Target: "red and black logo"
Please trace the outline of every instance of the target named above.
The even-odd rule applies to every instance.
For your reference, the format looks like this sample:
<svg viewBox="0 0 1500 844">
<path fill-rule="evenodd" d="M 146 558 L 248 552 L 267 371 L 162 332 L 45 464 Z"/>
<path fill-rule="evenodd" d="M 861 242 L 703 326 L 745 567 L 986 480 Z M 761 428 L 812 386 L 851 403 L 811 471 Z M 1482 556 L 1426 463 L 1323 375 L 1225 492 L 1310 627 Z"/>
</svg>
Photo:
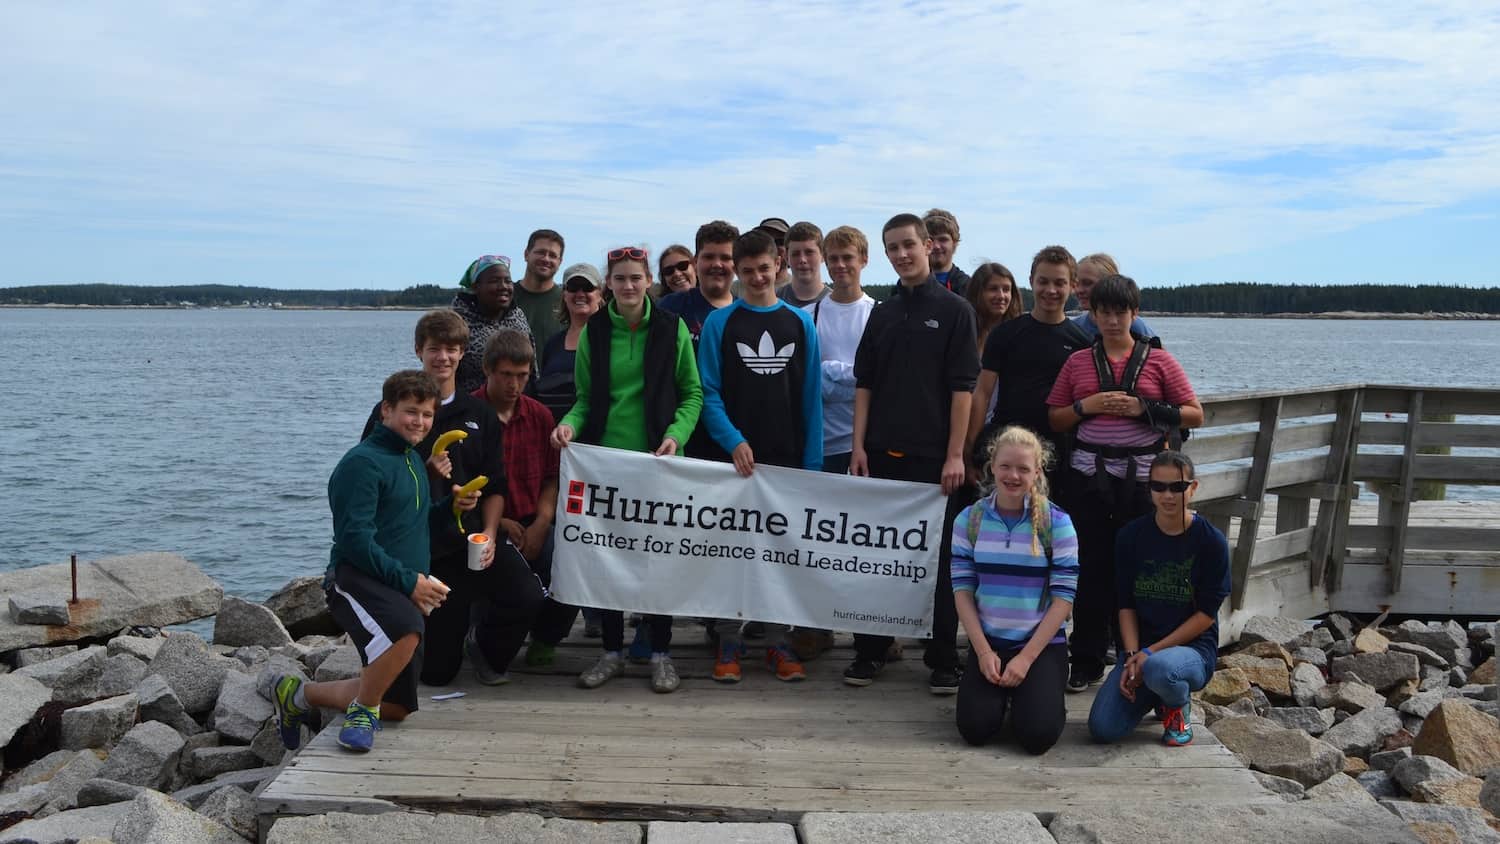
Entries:
<svg viewBox="0 0 1500 844">
<path fill-rule="evenodd" d="M 575 515 L 584 513 L 584 502 L 585 482 L 578 480 L 570 480 L 568 486 L 568 492 L 566 506 L 566 513 Z"/>
</svg>

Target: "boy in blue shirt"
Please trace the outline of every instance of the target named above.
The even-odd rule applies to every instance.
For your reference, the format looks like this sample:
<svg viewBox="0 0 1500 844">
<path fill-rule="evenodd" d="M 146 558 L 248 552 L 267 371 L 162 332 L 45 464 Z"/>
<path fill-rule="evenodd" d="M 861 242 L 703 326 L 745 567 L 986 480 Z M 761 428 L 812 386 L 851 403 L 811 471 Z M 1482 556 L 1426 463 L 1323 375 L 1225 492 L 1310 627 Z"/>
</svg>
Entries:
<svg viewBox="0 0 1500 844">
<path fill-rule="evenodd" d="M 734 267 L 744 288 L 744 297 L 707 315 L 698 347 L 699 371 L 704 393 L 702 423 L 717 446 L 727 452 L 740 475 L 749 477 L 757 463 L 821 471 L 823 459 L 822 372 L 817 333 L 809 313 L 778 298 L 775 285 L 779 254 L 774 240 L 763 231 L 753 230 L 735 240 L 733 251 Z M 713 679 L 720 682 L 739 682 L 742 641 L 739 621 L 722 619 L 713 625 L 720 639 Z M 784 640 L 785 626 L 780 627 L 781 636 L 767 650 L 767 663 L 782 681 L 803 680 L 805 671 Z"/>
</svg>

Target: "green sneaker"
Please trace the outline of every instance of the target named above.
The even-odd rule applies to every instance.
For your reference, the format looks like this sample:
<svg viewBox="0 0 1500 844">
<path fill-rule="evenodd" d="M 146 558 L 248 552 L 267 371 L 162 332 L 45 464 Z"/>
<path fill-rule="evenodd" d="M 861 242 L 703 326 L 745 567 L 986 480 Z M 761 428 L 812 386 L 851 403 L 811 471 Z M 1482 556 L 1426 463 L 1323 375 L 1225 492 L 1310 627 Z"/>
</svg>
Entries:
<svg viewBox="0 0 1500 844">
<path fill-rule="evenodd" d="M 272 684 L 272 699 L 278 732 L 284 746 L 289 750 L 295 750 L 301 745 L 301 729 L 307 713 L 294 703 L 296 694 L 303 684 L 302 678 L 290 674 L 277 677 Z"/>
<path fill-rule="evenodd" d="M 555 645 L 533 640 L 528 646 L 524 659 L 525 665 L 534 668 L 550 667 L 554 664 L 556 651 Z"/>
</svg>

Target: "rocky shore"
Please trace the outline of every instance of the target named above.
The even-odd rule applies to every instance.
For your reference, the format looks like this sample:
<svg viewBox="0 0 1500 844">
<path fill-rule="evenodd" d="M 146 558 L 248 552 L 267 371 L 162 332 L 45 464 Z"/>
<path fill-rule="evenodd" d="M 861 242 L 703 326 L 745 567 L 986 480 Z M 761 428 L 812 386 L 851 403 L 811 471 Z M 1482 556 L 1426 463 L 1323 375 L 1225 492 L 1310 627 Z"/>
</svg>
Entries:
<svg viewBox="0 0 1500 844">
<path fill-rule="evenodd" d="M 1252 770 L 1265 788 L 1290 801 L 1380 804 L 1401 818 L 1425 841 L 1500 842 L 1500 703 L 1497 699 L 1495 646 L 1498 624 L 1406 621 L 1396 625 L 1361 625 L 1336 613 L 1314 626 L 1296 618 L 1255 617 L 1246 624 L 1236 646 L 1223 650 L 1215 677 L 1197 696 L 1194 715 Z"/>
<path fill-rule="evenodd" d="M 485 818 L 446 815 L 320 816 L 284 819 L 261 831 L 253 795 L 291 758 L 268 721 L 273 711 L 265 695 L 271 676 L 291 671 L 319 681 L 357 676 L 360 660 L 327 613 L 318 577 L 296 578 L 262 604 L 231 597 L 190 563 L 172 554 L 143 554 L 97 560 L 79 568 L 79 601 L 72 602 L 68 566 L 47 566 L 0 574 L 0 743 L 4 750 L 4 778 L 0 782 L 0 844 L 13 841 L 238 842 L 266 834 L 271 841 L 415 840 L 444 835 L 499 841 L 798 841 L 798 833 L 786 824 L 590 823 L 516 814 Z M 1297 619 L 1255 617 L 1221 659 L 1220 670 L 1196 702 L 1194 715 L 1253 770 L 1267 790 L 1295 806 L 1243 809 L 1257 830 L 1278 828 L 1280 840 L 1344 841 L 1355 817 L 1380 824 L 1395 831 L 1383 840 L 1500 841 L 1500 727 L 1495 670 L 1496 624 L 1422 623 L 1363 626 L 1336 614 L 1316 624 Z M 939 830 L 1007 828 L 1010 841 L 1116 841 L 1123 822 L 1145 835 L 1155 821 L 1143 808 L 1136 815 L 1069 810 L 1050 819 L 1015 812 L 992 815 L 807 815 L 800 826 L 801 841 L 928 840 Z M 212 638 L 161 628 L 214 615 Z M 1217 809 L 1213 823 L 1224 824 L 1238 810 Z"/>
</svg>

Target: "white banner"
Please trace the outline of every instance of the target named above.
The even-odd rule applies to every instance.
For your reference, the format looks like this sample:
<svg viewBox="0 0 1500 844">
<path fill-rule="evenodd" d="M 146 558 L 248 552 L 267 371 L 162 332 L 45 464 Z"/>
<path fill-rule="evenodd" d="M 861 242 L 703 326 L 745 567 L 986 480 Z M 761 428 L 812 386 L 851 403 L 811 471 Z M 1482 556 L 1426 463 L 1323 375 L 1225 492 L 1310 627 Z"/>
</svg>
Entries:
<svg viewBox="0 0 1500 844">
<path fill-rule="evenodd" d="M 930 637 L 945 501 L 937 485 L 854 477 L 759 465 L 750 478 L 740 478 L 731 464 L 573 444 L 563 450 L 555 532 L 552 590 L 556 599 L 573 605 L 682 616 L 749 620 L 904 637 Z"/>
</svg>

